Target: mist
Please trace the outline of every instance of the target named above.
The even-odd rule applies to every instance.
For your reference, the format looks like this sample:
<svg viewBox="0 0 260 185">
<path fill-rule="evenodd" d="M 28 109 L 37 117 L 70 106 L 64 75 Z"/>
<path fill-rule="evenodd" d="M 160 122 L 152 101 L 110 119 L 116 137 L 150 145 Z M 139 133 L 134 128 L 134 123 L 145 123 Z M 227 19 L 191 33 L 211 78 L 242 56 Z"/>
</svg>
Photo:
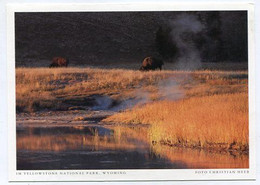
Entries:
<svg viewBox="0 0 260 185">
<path fill-rule="evenodd" d="M 194 40 L 195 37 L 200 34 L 204 27 L 203 25 L 198 19 L 195 15 L 192 15 L 184 13 L 180 15 L 178 15 L 176 19 L 170 21 L 169 24 L 171 27 L 171 37 L 172 41 L 176 46 L 178 49 L 178 54 L 177 61 L 175 61 L 176 67 L 176 69 L 193 70 L 200 68 L 202 66 L 202 62 L 200 54 L 200 52 L 196 46 Z"/>
<path fill-rule="evenodd" d="M 185 95 L 184 91 L 180 89 L 180 85 L 174 79 L 170 78 L 163 80 L 158 83 L 158 93 L 159 93 L 161 97 L 160 99 L 162 100 L 166 100 L 175 101 L 184 97 Z"/>
</svg>

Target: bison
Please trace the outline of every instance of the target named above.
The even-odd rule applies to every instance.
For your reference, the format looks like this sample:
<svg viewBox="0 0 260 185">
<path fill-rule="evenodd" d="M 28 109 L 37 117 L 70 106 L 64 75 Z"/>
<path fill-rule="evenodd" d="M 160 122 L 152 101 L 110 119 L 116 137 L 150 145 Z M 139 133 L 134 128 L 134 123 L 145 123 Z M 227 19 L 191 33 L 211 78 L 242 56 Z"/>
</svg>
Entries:
<svg viewBox="0 0 260 185">
<path fill-rule="evenodd" d="M 161 70 L 162 69 L 162 65 L 164 64 L 162 60 L 152 57 L 147 57 L 143 60 L 142 65 L 139 70 L 141 71 L 145 71 L 154 70 L 158 68 Z"/>
<path fill-rule="evenodd" d="M 49 67 L 51 68 L 56 67 L 67 67 L 69 63 L 69 60 L 67 58 L 59 57 L 54 57 L 52 60 L 52 62 Z"/>
</svg>

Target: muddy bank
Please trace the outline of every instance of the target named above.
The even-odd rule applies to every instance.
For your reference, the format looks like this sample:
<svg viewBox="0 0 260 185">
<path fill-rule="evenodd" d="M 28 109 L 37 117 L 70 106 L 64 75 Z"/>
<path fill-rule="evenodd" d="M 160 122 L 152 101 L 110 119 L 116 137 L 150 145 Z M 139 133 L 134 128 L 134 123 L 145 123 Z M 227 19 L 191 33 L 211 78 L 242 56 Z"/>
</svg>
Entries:
<svg viewBox="0 0 260 185">
<path fill-rule="evenodd" d="M 103 119 L 109 116 L 114 114 L 114 112 L 112 111 L 99 111 L 79 110 L 72 110 L 68 111 L 55 111 L 28 113 L 21 113 L 16 115 L 16 123 L 17 127 L 25 127 L 30 126 L 41 127 L 45 127 L 66 126 L 77 126 L 92 125 L 103 124 L 108 125 L 112 125 L 112 123 L 101 122 Z"/>
</svg>

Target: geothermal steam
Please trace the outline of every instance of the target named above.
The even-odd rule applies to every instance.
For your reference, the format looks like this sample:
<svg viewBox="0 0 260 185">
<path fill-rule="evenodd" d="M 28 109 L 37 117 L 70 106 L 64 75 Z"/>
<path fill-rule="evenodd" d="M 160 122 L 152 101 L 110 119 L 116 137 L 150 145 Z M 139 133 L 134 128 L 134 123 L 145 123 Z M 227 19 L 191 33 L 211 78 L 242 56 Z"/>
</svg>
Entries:
<svg viewBox="0 0 260 185">
<path fill-rule="evenodd" d="M 104 110 L 119 111 L 131 108 L 137 105 L 142 105 L 151 102 L 150 98 L 150 93 L 146 91 L 139 89 L 134 91 L 134 97 L 122 100 L 119 104 L 114 104 L 115 100 L 108 96 L 96 96 L 94 97 L 95 101 L 95 106 L 92 107 L 92 110 Z"/>
<path fill-rule="evenodd" d="M 179 69 L 187 69 L 192 70 L 197 69 L 201 67 L 201 60 L 200 53 L 195 44 L 193 40 L 195 36 L 201 32 L 203 28 L 203 26 L 196 16 L 184 13 L 184 14 L 179 15 L 175 20 L 171 20 L 170 23 L 171 29 L 172 29 L 171 33 L 171 37 L 173 42 L 177 47 L 179 52 L 178 53 L 178 58 L 176 64 L 176 68 Z"/>
<path fill-rule="evenodd" d="M 119 104 L 113 105 L 113 99 L 108 96 L 96 96 L 95 99 L 96 105 L 91 109 L 96 110 L 104 110 L 119 111 L 132 108 L 138 105 L 140 106 L 152 102 L 151 98 L 151 93 L 147 91 L 140 89 L 138 89 L 134 91 L 134 97 L 122 100 Z M 158 93 L 160 97 L 159 100 L 166 100 L 175 101 L 179 99 L 184 97 L 184 92 L 179 88 L 179 84 L 174 80 L 170 78 L 162 80 L 158 84 Z"/>
<path fill-rule="evenodd" d="M 170 78 L 163 80 L 159 82 L 158 87 L 158 93 L 160 94 L 161 100 L 166 100 L 175 101 L 184 97 L 185 94 L 184 93 L 182 89 L 181 91 L 179 84 L 173 79 Z"/>
<path fill-rule="evenodd" d="M 176 63 L 176 69 L 194 70 L 201 67 L 201 60 L 200 53 L 195 44 L 193 40 L 204 28 L 202 24 L 195 15 L 183 13 L 174 19 L 170 21 L 172 42 L 177 46 L 178 50 L 178 59 Z M 118 111 L 131 108 L 137 105 L 142 105 L 151 102 L 150 93 L 141 89 L 135 90 L 135 97 L 124 100 L 119 104 L 111 108 L 113 102 L 111 98 L 106 96 L 104 97 L 98 97 L 96 100 L 97 105 L 93 109 L 99 110 L 103 110 L 108 109 L 114 111 Z M 175 101 L 184 97 L 185 93 L 179 88 L 179 84 L 172 78 L 168 78 L 163 80 L 158 83 L 158 92 L 160 96 L 160 100 L 166 100 Z"/>
</svg>

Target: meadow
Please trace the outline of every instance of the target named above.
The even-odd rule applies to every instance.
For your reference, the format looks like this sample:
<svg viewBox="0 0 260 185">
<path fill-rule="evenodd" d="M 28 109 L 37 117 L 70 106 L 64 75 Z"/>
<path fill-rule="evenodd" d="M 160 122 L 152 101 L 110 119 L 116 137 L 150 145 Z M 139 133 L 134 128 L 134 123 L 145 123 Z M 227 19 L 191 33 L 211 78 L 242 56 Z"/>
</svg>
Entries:
<svg viewBox="0 0 260 185">
<path fill-rule="evenodd" d="M 144 72 L 128 69 L 118 69 L 82 68 L 71 67 L 69 68 L 58 68 L 54 69 L 40 68 L 16 68 L 16 109 L 18 114 L 23 112 L 30 113 L 42 111 L 69 111 L 72 106 L 82 105 L 83 106 L 93 106 L 87 97 L 95 95 L 100 95 L 110 97 L 113 101 L 112 106 L 117 106 L 126 101 L 134 101 L 133 106 L 121 109 L 103 120 L 107 122 L 125 124 L 148 124 L 150 125 L 148 142 L 154 144 L 159 143 L 174 146 L 220 150 L 229 150 L 241 152 L 248 152 L 248 82 L 246 70 L 236 71 L 207 70 L 189 71 L 179 71 L 169 70 Z M 81 104 L 84 100 L 85 104 Z"/>
</svg>

